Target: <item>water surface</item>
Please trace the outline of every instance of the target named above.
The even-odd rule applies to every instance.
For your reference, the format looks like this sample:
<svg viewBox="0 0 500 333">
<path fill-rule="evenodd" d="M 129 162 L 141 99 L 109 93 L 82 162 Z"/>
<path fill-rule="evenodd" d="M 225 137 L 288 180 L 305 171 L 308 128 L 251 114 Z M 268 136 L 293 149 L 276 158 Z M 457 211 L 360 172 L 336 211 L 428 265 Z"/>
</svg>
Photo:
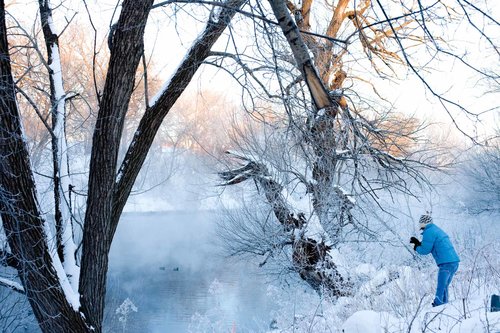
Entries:
<svg viewBox="0 0 500 333">
<path fill-rule="evenodd" d="M 163 213 L 124 213 L 111 248 L 106 321 L 108 327 L 114 331 L 137 332 L 188 332 L 190 327 L 193 332 L 203 331 L 211 326 L 218 332 L 263 332 L 270 321 L 269 314 L 270 301 L 266 295 L 266 285 L 264 279 L 256 274 L 255 265 L 239 263 L 224 258 L 216 245 L 215 224 L 216 215 L 209 212 L 167 212 Z M 124 322 L 120 322 L 116 309 L 128 297 L 137 308 L 137 312 L 131 311 Z"/>
</svg>

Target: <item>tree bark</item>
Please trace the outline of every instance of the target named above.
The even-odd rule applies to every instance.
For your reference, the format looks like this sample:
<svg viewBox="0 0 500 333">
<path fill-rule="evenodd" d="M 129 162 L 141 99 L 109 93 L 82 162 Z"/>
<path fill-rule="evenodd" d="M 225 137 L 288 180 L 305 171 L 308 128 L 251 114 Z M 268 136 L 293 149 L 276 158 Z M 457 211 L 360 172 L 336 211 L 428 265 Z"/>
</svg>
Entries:
<svg viewBox="0 0 500 333">
<path fill-rule="evenodd" d="M 122 10 L 117 24 L 110 39 L 112 43 L 110 59 L 104 88 L 94 131 L 91 156 L 87 204 L 84 225 L 80 283 L 80 292 L 82 296 L 82 306 L 96 332 L 101 332 L 106 288 L 106 279 L 108 267 L 108 257 L 114 231 L 112 216 L 118 152 L 125 117 L 134 85 L 135 74 L 144 49 L 143 37 L 146 24 L 153 0 L 138 1 L 134 0 L 125 0 L 122 5 Z"/>
<path fill-rule="evenodd" d="M 284 0 L 269 0 L 274 13 L 283 32 L 289 44 L 295 59 L 297 67 L 301 72 L 311 93 L 311 96 L 317 110 L 327 108 L 331 108 L 334 116 L 336 115 L 336 103 L 330 97 L 326 89 L 317 72 L 312 60 L 309 55 L 309 51 L 301 36 L 300 32 L 295 22 L 291 16 Z"/>
<path fill-rule="evenodd" d="M 81 313 L 71 305 L 63 289 L 53 261 L 58 259 L 57 254 L 51 255 L 45 223 L 41 215 L 37 199 L 35 183 L 31 169 L 27 147 L 23 137 L 21 121 L 16 101 L 14 84 L 11 70 L 7 39 L 4 1 L 0 0 L 0 158 L 0 183 L 1 187 L 0 210 L 4 228 L 10 248 L 19 265 L 18 272 L 34 314 L 38 321 L 43 332 L 90 332 Z"/>
<path fill-rule="evenodd" d="M 78 280 L 79 270 L 76 264 L 76 247 L 74 243 L 70 203 L 69 197 L 65 192 L 69 191 L 70 181 L 70 176 L 69 172 L 65 122 L 65 113 L 66 93 L 63 86 L 62 66 L 61 66 L 58 35 L 53 30 L 53 24 L 52 11 L 49 0 L 39 0 L 41 22 L 47 53 L 47 59 L 50 87 L 50 102 L 52 118 L 52 130 L 51 134 L 53 166 L 53 173 L 54 209 L 57 252 L 67 272 L 71 272 L 70 277 L 71 284 L 75 291 L 78 289 Z"/>
</svg>

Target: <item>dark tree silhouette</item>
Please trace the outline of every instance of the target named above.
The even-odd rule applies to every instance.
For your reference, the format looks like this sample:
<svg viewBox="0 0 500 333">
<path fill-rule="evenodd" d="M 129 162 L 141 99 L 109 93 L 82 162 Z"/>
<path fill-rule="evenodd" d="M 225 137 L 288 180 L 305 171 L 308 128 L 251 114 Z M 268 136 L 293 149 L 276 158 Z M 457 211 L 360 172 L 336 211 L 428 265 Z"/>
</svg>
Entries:
<svg viewBox="0 0 500 333">
<path fill-rule="evenodd" d="M 5 16 L 5 5 L 3 0 L 0 3 L 0 66 L 1 70 L 0 149 L 1 160 L 0 167 L 0 212 L 10 251 L 6 256 L 5 263 L 17 269 L 22 285 L 43 332 L 101 332 L 102 328 L 109 250 L 122 211 L 137 176 L 161 123 L 209 53 L 211 48 L 229 24 L 237 9 L 243 5 L 243 0 L 229 0 L 223 3 L 225 7 L 210 16 L 202 33 L 193 44 L 167 86 L 160 93 L 156 101 L 147 108 L 121 165 L 118 164 L 118 154 L 125 119 L 135 82 L 136 71 L 143 55 L 144 31 L 154 0 L 138 1 L 125 0 L 122 4 L 121 14 L 110 36 L 110 58 L 104 88 L 100 96 L 98 113 L 93 137 L 85 219 L 83 229 L 83 244 L 77 285 L 71 283 L 77 271 L 65 271 L 64 265 L 66 240 L 62 239 L 66 221 L 57 216 L 56 229 L 59 235 L 56 244 L 52 244 L 51 228 L 39 207 L 34 179 L 16 100 L 16 88 L 12 74 Z M 56 67 L 57 60 L 54 54 L 59 47 L 57 37 L 50 26 L 51 7 L 49 1 L 40 1 L 42 24 L 48 52 L 49 76 L 62 69 Z M 54 128 L 58 125 L 57 106 L 62 104 L 58 80 L 51 76 L 51 102 L 55 117 L 52 122 Z M 55 180 L 59 177 L 58 167 L 63 163 L 60 153 L 61 146 L 53 145 Z M 56 195 L 56 202 L 61 202 L 62 198 Z M 54 191 L 58 192 L 60 186 L 58 182 Z"/>
</svg>

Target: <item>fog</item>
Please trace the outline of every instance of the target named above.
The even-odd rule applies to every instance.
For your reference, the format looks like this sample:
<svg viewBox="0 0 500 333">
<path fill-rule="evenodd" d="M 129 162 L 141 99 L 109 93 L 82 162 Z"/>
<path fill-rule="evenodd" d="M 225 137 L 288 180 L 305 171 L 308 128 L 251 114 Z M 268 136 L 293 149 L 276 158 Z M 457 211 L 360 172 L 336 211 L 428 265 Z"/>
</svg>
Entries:
<svg viewBox="0 0 500 333">
<path fill-rule="evenodd" d="M 197 317 L 209 317 L 212 322 L 217 322 L 228 330 L 236 327 L 239 332 L 256 331 L 262 323 L 270 322 L 268 307 L 272 301 L 266 296 L 265 280 L 256 273 L 253 265 L 244 265 L 224 257 L 216 244 L 214 235 L 216 214 L 208 211 L 194 212 L 176 212 L 155 213 L 124 213 L 111 250 L 108 283 L 106 326 L 113 330 L 123 325 L 116 310 L 128 297 L 137 308 L 137 312 L 131 311 L 127 318 L 124 331 L 137 332 L 186 332 L 191 329 L 196 332 Z"/>
</svg>

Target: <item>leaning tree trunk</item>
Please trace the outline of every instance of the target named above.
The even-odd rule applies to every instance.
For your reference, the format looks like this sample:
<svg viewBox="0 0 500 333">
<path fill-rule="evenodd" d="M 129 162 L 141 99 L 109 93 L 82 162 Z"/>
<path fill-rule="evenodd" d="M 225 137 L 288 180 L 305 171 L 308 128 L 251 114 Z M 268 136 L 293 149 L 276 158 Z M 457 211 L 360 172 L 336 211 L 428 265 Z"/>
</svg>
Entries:
<svg viewBox="0 0 500 333">
<path fill-rule="evenodd" d="M 41 216 L 37 199 L 35 183 L 31 169 L 27 146 L 24 140 L 19 111 L 17 107 L 14 82 L 11 73 L 10 58 L 8 50 L 4 1 L 0 0 L 0 186 L 0 213 L 10 249 L 17 262 L 19 276 L 23 284 L 25 292 L 43 332 L 57 333 L 72 332 L 91 332 L 78 308 L 78 298 L 70 300 L 70 286 L 64 274 L 58 274 L 63 269 L 54 248 L 49 248 L 50 240 L 46 223 Z"/>
<path fill-rule="evenodd" d="M 310 56 L 309 50 L 302 38 L 301 34 L 286 5 L 284 0 L 268 0 L 293 53 L 297 68 L 299 69 L 310 92 L 315 109 L 308 118 L 308 131 L 305 135 L 306 142 L 313 148 L 315 156 L 312 172 L 314 182 L 309 184 L 313 197 L 314 211 L 320 223 L 325 230 L 330 229 L 331 219 L 329 215 L 332 208 L 331 201 L 335 198 L 341 202 L 341 211 L 350 210 L 351 204 L 349 197 L 340 189 L 334 187 L 334 173 L 338 162 L 336 152 L 339 142 L 339 136 L 335 129 L 336 118 L 340 109 L 339 100 L 330 95 L 315 66 Z M 341 15 L 337 12 L 346 6 L 346 1 L 342 1 L 336 8 L 335 17 Z M 323 269 L 329 269 L 330 263 L 326 260 Z M 338 29 L 338 27 L 329 27 L 329 29 Z M 329 236 L 336 237 L 335 233 Z M 336 288 L 333 284 L 330 288 Z"/>
<path fill-rule="evenodd" d="M 313 168 L 313 175 L 315 182 L 307 185 L 311 188 L 313 197 L 314 213 L 323 226 L 331 190 L 333 190 L 333 180 L 332 173 L 335 168 L 336 158 L 332 152 L 336 144 L 335 139 L 334 124 L 339 108 L 338 102 L 330 96 L 317 71 L 312 60 L 309 55 L 309 51 L 301 37 L 300 31 L 290 15 L 285 0 L 269 0 L 274 13 L 292 51 L 297 66 L 310 91 L 313 104 L 315 108 L 308 120 L 309 131 L 306 135 L 306 140 L 312 147 L 316 156 Z M 251 178 L 258 182 L 265 194 L 266 199 L 271 206 L 276 217 L 286 230 L 298 229 L 296 233 L 292 231 L 290 240 L 293 245 L 293 267 L 306 282 L 320 294 L 325 293 L 333 297 L 343 296 L 350 293 L 351 284 L 340 275 L 332 258 L 329 253 L 331 247 L 322 240 L 317 240 L 306 236 L 307 223 L 303 213 L 294 214 L 282 194 L 282 186 L 271 178 L 264 165 L 233 154 L 233 157 L 246 161 L 246 165 L 242 168 L 220 173 L 221 177 L 226 181 L 225 185 L 235 184 Z"/>
<path fill-rule="evenodd" d="M 313 202 L 315 211 L 321 223 L 325 228 L 331 222 L 329 216 L 331 209 L 331 201 L 335 198 L 341 202 L 341 207 L 350 207 L 350 201 L 347 195 L 341 190 L 335 188 L 333 183 L 338 159 L 336 152 L 339 145 L 339 135 L 336 131 L 336 118 L 340 109 L 339 100 L 330 95 L 315 66 L 310 56 L 309 50 L 302 38 L 301 34 L 286 5 L 284 0 L 269 0 L 274 13 L 293 53 L 297 68 L 301 71 L 304 80 L 309 89 L 315 109 L 308 119 L 308 131 L 305 135 L 305 139 L 313 149 L 315 157 L 312 173 L 315 183 L 310 185 L 314 198 Z M 342 7 L 346 5 L 344 0 Z"/>
<path fill-rule="evenodd" d="M 120 17 L 110 37 L 111 47 L 111 54 L 107 74 L 94 131 L 90 164 L 87 204 L 84 225 L 80 283 L 80 292 L 82 296 L 82 306 L 96 332 L 102 332 L 102 325 L 106 287 L 106 279 L 109 259 L 108 257 L 113 235 L 112 216 L 115 184 L 119 147 L 126 113 L 134 86 L 136 71 L 144 49 L 143 36 L 148 16 L 154 0 L 137 1 L 133 0 L 124 0 Z"/>
</svg>

